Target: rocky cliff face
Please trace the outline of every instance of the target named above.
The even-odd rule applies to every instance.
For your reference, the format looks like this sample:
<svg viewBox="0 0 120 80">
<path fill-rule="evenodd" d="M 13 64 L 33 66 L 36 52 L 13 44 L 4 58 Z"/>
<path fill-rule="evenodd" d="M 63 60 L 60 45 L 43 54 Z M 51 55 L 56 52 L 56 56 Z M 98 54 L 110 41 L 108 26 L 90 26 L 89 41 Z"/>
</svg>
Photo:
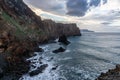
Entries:
<svg viewBox="0 0 120 80">
<path fill-rule="evenodd" d="M 37 39 L 37 40 L 42 42 L 44 41 L 58 37 L 62 34 L 66 35 L 67 36 L 80 35 L 79 27 L 78 29 L 76 25 L 77 24 L 69 24 L 55 23 L 54 21 L 50 20 L 44 20 L 42 21 L 40 17 L 35 14 L 26 4 L 24 4 L 23 0 L 0 0 L 0 6 L 3 12 L 2 14 L 4 14 L 8 16 L 16 21 L 17 25 L 18 28 L 22 30 L 21 31 L 27 34 L 27 36 L 28 36 L 33 39 Z M 30 32 L 35 32 L 31 34 Z M 13 22 L 12 23 L 13 25 Z M 36 32 L 38 33 L 35 33 Z"/>
<path fill-rule="evenodd" d="M 41 51 L 43 50 L 38 47 L 38 42 L 42 42 L 40 43 L 46 42 L 51 39 L 54 39 L 62 35 L 71 36 L 80 35 L 80 32 L 76 25 L 77 24 L 69 24 L 55 23 L 54 21 L 50 20 L 44 20 L 42 21 L 40 17 L 35 14 L 26 4 L 24 4 L 23 0 L 0 0 L 0 65 L 0 80 L 18 80 L 19 77 L 24 74 L 28 72 L 29 68 L 29 62 L 26 62 L 25 58 L 30 56 L 34 54 L 32 53 L 36 51 Z"/>
<path fill-rule="evenodd" d="M 42 27 L 41 18 L 39 17 L 32 11 L 31 10 L 26 4 L 24 4 L 23 0 L 0 0 L 0 7 L 9 15 L 16 20 L 19 21 L 20 24 L 25 24 L 26 22 L 30 24 L 31 24 L 31 21 L 33 25 L 34 24 L 36 26 Z"/>
<path fill-rule="evenodd" d="M 43 20 L 44 29 L 48 37 L 53 39 L 58 37 L 62 35 L 71 36 L 81 36 L 80 31 L 76 24 L 74 23 L 69 24 L 57 23 L 51 20 Z"/>
<path fill-rule="evenodd" d="M 63 35 L 70 36 L 81 36 L 80 31 L 79 29 L 75 23 L 67 24 L 57 23 L 59 36 Z"/>
</svg>

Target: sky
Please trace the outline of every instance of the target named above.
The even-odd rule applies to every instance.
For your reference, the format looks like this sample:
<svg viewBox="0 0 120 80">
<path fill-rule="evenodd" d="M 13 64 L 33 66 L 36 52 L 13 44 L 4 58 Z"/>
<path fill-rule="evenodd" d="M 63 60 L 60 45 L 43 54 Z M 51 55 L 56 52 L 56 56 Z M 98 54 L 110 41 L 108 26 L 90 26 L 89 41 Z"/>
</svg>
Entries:
<svg viewBox="0 0 120 80">
<path fill-rule="evenodd" d="M 70 23 L 76 23 L 79 28 L 82 29 L 87 29 L 92 30 L 98 32 L 120 32 L 120 0 L 24 0 L 25 3 L 38 15 L 42 17 L 42 19 L 51 19 L 57 22 Z"/>
</svg>

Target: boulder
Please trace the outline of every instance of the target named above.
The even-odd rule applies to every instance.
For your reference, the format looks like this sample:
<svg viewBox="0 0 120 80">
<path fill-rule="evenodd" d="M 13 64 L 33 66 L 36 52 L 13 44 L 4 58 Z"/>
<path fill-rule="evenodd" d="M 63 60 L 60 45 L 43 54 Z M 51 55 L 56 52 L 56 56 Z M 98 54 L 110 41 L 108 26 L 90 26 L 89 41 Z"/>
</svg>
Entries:
<svg viewBox="0 0 120 80">
<path fill-rule="evenodd" d="M 70 44 L 70 42 L 68 41 L 66 36 L 65 35 L 61 35 L 63 36 L 60 36 L 58 42 L 60 42 L 66 45 Z"/>
<path fill-rule="evenodd" d="M 42 71 L 46 69 L 45 68 L 49 65 L 47 64 L 43 64 L 45 65 L 42 65 L 35 70 L 30 72 L 29 75 L 32 76 L 39 75 L 37 74 L 44 72 Z"/>
<path fill-rule="evenodd" d="M 59 67 L 58 66 L 59 65 L 54 66 L 51 70 L 55 70 Z"/>
<path fill-rule="evenodd" d="M 61 47 L 57 49 L 52 52 L 55 53 L 63 52 L 67 49 L 65 49 Z"/>
</svg>

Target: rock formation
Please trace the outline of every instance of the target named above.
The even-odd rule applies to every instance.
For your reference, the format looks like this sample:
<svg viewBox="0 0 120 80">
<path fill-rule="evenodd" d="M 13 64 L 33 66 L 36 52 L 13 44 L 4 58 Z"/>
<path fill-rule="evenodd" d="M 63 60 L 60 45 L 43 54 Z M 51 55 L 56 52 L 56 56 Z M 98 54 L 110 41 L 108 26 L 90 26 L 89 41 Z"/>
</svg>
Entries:
<svg viewBox="0 0 120 80">
<path fill-rule="evenodd" d="M 53 39 L 58 38 L 58 37 L 63 35 L 68 36 L 81 36 L 80 30 L 79 29 L 76 24 L 73 23 L 69 24 L 57 23 L 53 21 L 48 19 L 49 20 L 43 20 L 44 30 L 46 33 L 48 37 L 48 38 Z"/>
<path fill-rule="evenodd" d="M 57 23 L 51 20 L 44 20 L 42 21 L 40 17 L 41 16 L 37 16 L 23 1 L 24 0 L 0 0 L 0 8 L 2 11 L 3 16 L 8 19 L 9 18 L 10 18 L 9 20 L 11 19 L 12 21 L 8 21 L 13 25 L 14 23 L 14 26 L 17 26 L 13 28 L 18 29 L 30 38 L 42 42 L 40 43 L 45 42 L 51 39 L 54 39 L 64 34 L 64 35 L 69 36 L 75 36 L 79 35 L 79 36 L 81 35 L 80 32 L 79 28 L 73 23 L 69 24 Z M 16 21 L 13 21 L 14 19 Z"/>
<path fill-rule="evenodd" d="M 70 44 L 70 42 L 68 41 L 66 36 L 65 35 L 61 35 L 63 36 L 60 36 L 58 42 L 60 42 L 66 45 Z"/>
<path fill-rule="evenodd" d="M 51 52 L 55 53 L 63 52 L 67 49 L 65 49 L 61 47 L 57 49 Z"/>
<path fill-rule="evenodd" d="M 32 76 L 38 75 L 38 74 L 43 72 L 48 65 L 49 64 L 45 64 L 43 65 L 42 65 L 35 70 L 30 72 L 29 75 Z"/>
<path fill-rule="evenodd" d="M 0 80 L 8 80 L 8 79 L 4 79 L 6 75 L 9 79 L 9 80 L 18 80 L 19 77 L 24 74 L 28 72 L 29 68 L 29 63 L 31 62 L 26 62 L 25 58 L 32 56 L 34 51 L 40 52 L 44 51 L 40 48 L 38 48 L 38 43 L 40 43 L 49 42 L 47 41 L 53 39 L 57 38 L 62 35 L 70 36 L 74 36 L 81 35 L 80 32 L 79 28 L 77 28 L 76 24 L 67 24 L 57 23 L 51 20 L 41 20 L 40 16 L 38 16 L 22 1 L 24 0 L 0 0 L 0 59 L 0 63 L 7 63 L 5 64 L 1 64 L 0 69 Z M 41 70 L 45 68 L 43 67 L 42 67 Z M 37 74 L 39 73 L 34 73 Z M 14 77 L 11 77 L 12 76 Z"/>
<path fill-rule="evenodd" d="M 95 80 L 120 80 L 120 65 L 116 65 L 116 68 L 115 69 L 111 69 L 107 72 L 105 73 L 101 73 L 101 75 Z"/>
</svg>

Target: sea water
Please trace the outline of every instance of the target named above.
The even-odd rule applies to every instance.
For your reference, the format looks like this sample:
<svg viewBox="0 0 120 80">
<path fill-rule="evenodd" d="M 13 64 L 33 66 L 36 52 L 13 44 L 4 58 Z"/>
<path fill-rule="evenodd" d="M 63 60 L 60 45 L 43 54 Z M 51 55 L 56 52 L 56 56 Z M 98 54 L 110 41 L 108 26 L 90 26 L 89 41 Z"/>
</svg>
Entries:
<svg viewBox="0 0 120 80">
<path fill-rule="evenodd" d="M 40 61 L 44 64 L 48 64 L 48 67 L 41 73 L 32 77 L 29 76 L 29 74 L 26 74 L 21 77 L 20 80 L 94 80 L 99 76 L 101 72 L 105 72 L 109 69 L 110 69 L 114 68 L 116 64 L 120 64 L 120 33 L 85 33 L 81 36 L 67 38 L 72 43 L 67 46 L 65 46 L 66 50 L 65 52 L 60 53 L 56 54 L 52 52 L 53 50 L 57 49 L 61 46 L 64 46 L 59 43 L 52 43 L 44 45 L 40 45 L 44 50 L 44 52 L 42 53 L 34 53 L 37 55 L 26 60 L 30 60 L 32 62 L 34 63 L 30 64 L 35 66 L 33 69 L 32 65 L 30 71 L 32 71 L 36 69 L 41 66 Z M 52 70 L 53 67 L 57 66 L 58 66 L 56 70 Z"/>
</svg>

